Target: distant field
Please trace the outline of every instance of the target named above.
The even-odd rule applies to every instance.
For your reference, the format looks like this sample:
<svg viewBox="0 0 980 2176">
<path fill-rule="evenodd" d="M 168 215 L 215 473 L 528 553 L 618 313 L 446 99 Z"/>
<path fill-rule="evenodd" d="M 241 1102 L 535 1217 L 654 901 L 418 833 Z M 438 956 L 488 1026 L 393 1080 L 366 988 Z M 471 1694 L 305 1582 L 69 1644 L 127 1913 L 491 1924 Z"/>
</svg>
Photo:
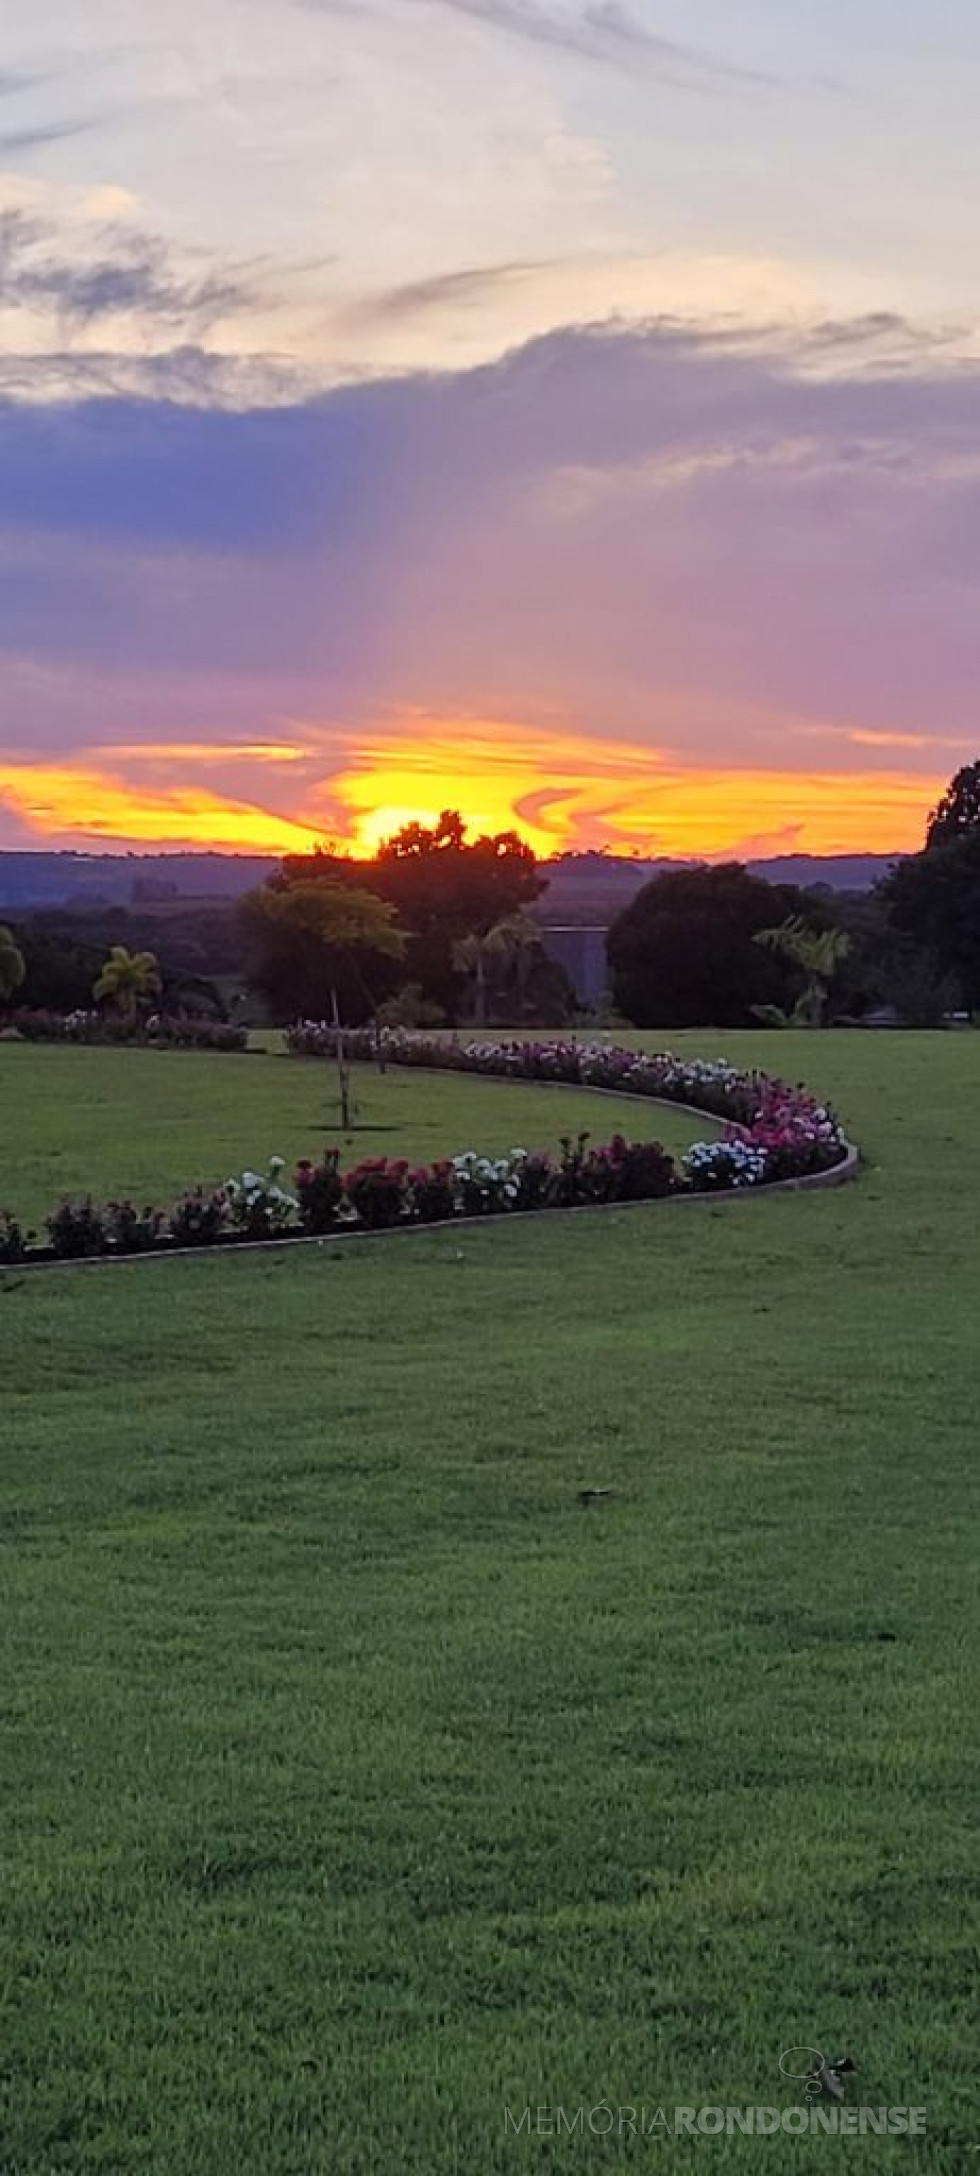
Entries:
<svg viewBox="0 0 980 2176">
<path fill-rule="evenodd" d="M 43 1046 L 0 1039 L 0 1101 L 13 1118 L 0 1155 L 0 1206 L 39 1221 L 62 1195 L 83 1192 L 168 1203 L 187 1185 L 220 1183 L 245 1166 L 264 1168 L 271 1155 L 317 1158 L 327 1142 L 343 1146 L 345 1164 L 371 1154 L 425 1160 L 471 1148 L 493 1152 L 515 1147 L 556 1147 L 560 1133 L 589 1129 L 597 1142 L 623 1129 L 642 1139 L 657 1138 L 678 1155 L 695 1138 L 711 1138 L 718 1128 L 640 1099 L 615 1100 L 577 1089 L 554 1094 L 542 1087 L 388 1070 L 384 1076 L 368 1065 L 354 1069 L 358 1128 L 348 1142 L 340 1134 L 335 1076 L 327 1063 L 286 1058 L 271 1034 L 263 1054 L 214 1054 Z"/>
<path fill-rule="evenodd" d="M 292 1253 L 0 1277 L 5 1574 L 2 2176 L 574 2176 L 599 2167 L 722 2168 L 739 2176 L 900 2165 L 961 2176 L 974 2163 L 977 1870 L 976 1747 L 980 1263 L 974 1173 L 980 1037 L 833 1035 L 672 1038 L 682 1048 L 754 1059 L 832 1095 L 870 1162 L 856 1187 L 717 1207 L 613 1212 Z M 235 1157 L 315 1145 L 317 1074 L 268 1060 L 204 1059 L 209 1136 L 187 1058 L 116 1057 L 100 1123 L 80 1089 L 91 1054 L 1 1050 L 10 1193 L 48 1187 L 47 1126 L 79 1156 L 86 1125 L 109 1181 L 186 1174 L 198 1138 L 206 1174 Z M 778 2057 L 796 2042 L 854 2058 L 860 2102 L 927 2106 L 925 2140 L 623 2140 L 508 2132 L 504 2110 L 788 2104 Z M 377 1093 L 405 1124 L 378 1147 L 519 1138 L 520 1090 L 406 1076 Z M 542 1092 L 546 1140 L 573 1117 Z M 579 1488 L 611 1488 L 604 1510 L 582 1511 Z"/>
</svg>

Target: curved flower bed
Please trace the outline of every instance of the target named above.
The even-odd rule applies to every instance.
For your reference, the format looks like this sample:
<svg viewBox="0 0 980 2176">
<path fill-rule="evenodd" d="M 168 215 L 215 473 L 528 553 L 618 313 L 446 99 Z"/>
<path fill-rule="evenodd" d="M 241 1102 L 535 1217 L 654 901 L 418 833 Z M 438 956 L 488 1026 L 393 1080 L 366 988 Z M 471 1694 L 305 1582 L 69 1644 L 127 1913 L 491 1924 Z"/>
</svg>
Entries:
<svg viewBox="0 0 980 2176">
<path fill-rule="evenodd" d="M 744 1071 L 725 1060 L 686 1059 L 670 1053 L 644 1053 L 613 1046 L 565 1041 L 449 1041 L 414 1031 L 362 1029 L 345 1033 L 345 1049 L 352 1058 L 371 1059 L 381 1052 L 386 1063 L 590 1088 L 679 1103 L 723 1122 L 722 1139 L 695 1144 L 683 1160 L 687 1185 L 697 1191 L 722 1191 L 814 1176 L 846 1161 L 848 1146 L 834 1113 L 800 1085 L 793 1086 L 756 1070 Z M 286 1032 L 287 1051 L 297 1057 L 325 1057 L 335 1055 L 335 1032 L 328 1023 L 303 1021 Z"/>
<path fill-rule="evenodd" d="M 496 1157 L 468 1151 L 421 1168 L 383 1157 L 366 1159 L 342 1173 L 339 1148 L 326 1149 L 318 1165 L 303 1161 L 287 1185 L 283 1159 L 273 1157 L 265 1174 L 248 1169 L 216 1189 L 194 1188 L 168 1210 L 121 1200 L 100 1207 L 91 1197 L 64 1201 L 46 1218 L 46 1246 L 10 1212 L 0 1212 L 0 1265 L 121 1258 L 241 1243 L 258 1244 L 444 1223 L 475 1218 L 742 1191 L 779 1183 L 810 1183 L 855 1160 L 834 1116 L 805 1091 L 719 1061 L 685 1061 L 589 1045 L 525 1043 L 465 1044 L 399 1032 L 384 1036 L 387 1062 L 437 1066 L 498 1077 L 567 1082 L 653 1097 L 708 1111 L 725 1122 L 721 1139 L 693 1144 L 678 1165 L 659 1142 L 631 1143 L 620 1133 L 604 1146 L 590 1146 L 588 1133 L 563 1137 L 558 1157 L 517 1148 Z M 333 1055 L 333 1033 L 323 1025 L 306 1023 L 289 1034 L 290 1049 L 298 1055 Z M 372 1032 L 349 1035 L 347 1046 L 358 1057 L 377 1054 Z"/>
<path fill-rule="evenodd" d="M 368 1158 L 342 1173 L 338 1148 L 326 1149 L 318 1165 L 303 1160 L 287 1185 L 283 1158 L 273 1157 L 265 1174 L 248 1169 L 216 1189 L 193 1188 L 168 1210 L 124 1200 L 100 1205 L 90 1196 L 63 1200 L 46 1219 L 47 1245 L 8 1211 L 0 1212 L 0 1265 L 144 1255 L 155 1252 L 389 1229 L 493 1215 L 664 1198 L 691 1188 L 665 1149 L 657 1143 L 629 1143 L 620 1135 L 604 1146 L 590 1147 L 585 1133 L 563 1139 L 558 1158 L 517 1148 L 496 1157 L 471 1151 L 413 1169 L 406 1160 Z"/>
<path fill-rule="evenodd" d="M 79 1009 L 68 1013 L 22 1008 L 11 1014 L 9 1023 L 24 1040 L 66 1044 L 127 1046 L 222 1051 L 244 1051 L 248 1045 L 248 1030 L 241 1025 L 198 1017 L 182 1017 L 159 1014 L 129 1018 L 101 1013 L 93 1009 Z"/>
</svg>

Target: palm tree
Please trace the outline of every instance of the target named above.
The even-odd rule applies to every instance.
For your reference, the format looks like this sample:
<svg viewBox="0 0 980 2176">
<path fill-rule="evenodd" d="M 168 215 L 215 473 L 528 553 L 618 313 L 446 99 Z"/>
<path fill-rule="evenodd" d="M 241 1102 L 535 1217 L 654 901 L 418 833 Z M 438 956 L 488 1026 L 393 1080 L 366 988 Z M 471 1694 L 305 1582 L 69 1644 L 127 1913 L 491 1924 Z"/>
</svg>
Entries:
<svg viewBox="0 0 980 2176">
<path fill-rule="evenodd" d="M 486 940 L 473 933 L 453 944 L 452 955 L 454 969 L 472 979 L 474 998 L 474 1019 L 476 1024 L 482 1026 L 486 1024 L 486 1001 L 487 963 Z"/>
<path fill-rule="evenodd" d="M 778 1007 L 752 1008 L 761 1016 L 768 1016 L 772 1024 L 818 1027 L 822 1025 L 829 985 L 837 967 L 850 951 L 850 938 L 847 933 L 834 928 L 818 931 L 809 926 L 800 915 L 793 915 L 777 927 L 761 930 L 756 935 L 755 942 L 778 953 L 803 972 L 807 978 L 806 986 L 790 1015 L 777 1019 Z"/>
<path fill-rule="evenodd" d="M 24 957 L 9 927 L 0 924 L 0 1005 L 7 1005 L 24 980 L 27 972 Z"/>
<path fill-rule="evenodd" d="M 526 1012 L 528 983 L 535 958 L 541 948 L 540 930 L 530 916 L 519 909 L 495 923 L 486 940 L 491 959 L 500 964 L 507 976 L 513 976 L 516 992 L 518 1022 L 523 1021 Z"/>
<path fill-rule="evenodd" d="M 472 934 L 458 941 L 453 948 L 453 964 L 458 970 L 472 979 L 475 1023 L 482 1026 L 486 1024 L 488 989 L 495 972 L 513 975 L 516 985 L 519 1019 L 524 1016 L 528 976 L 534 953 L 540 944 L 540 936 L 536 926 L 529 916 L 519 910 L 495 923 L 483 936 Z"/>
<path fill-rule="evenodd" d="M 161 982 L 157 958 L 149 950 L 132 953 L 123 944 L 112 947 L 92 990 L 96 1002 L 108 1001 L 122 1017 L 132 1019 L 144 1003 L 160 994 Z"/>
</svg>

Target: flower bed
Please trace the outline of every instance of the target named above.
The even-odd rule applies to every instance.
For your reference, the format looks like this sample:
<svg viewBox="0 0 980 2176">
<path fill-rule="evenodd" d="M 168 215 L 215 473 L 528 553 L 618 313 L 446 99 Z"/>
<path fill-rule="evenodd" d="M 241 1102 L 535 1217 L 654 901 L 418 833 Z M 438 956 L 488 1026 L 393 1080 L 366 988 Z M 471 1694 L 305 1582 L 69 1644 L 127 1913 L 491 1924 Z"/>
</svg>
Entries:
<svg viewBox="0 0 980 2176">
<path fill-rule="evenodd" d="M 590 1149 L 587 1134 L 563 1138 L 558 1158 L 518 1148 L 496 1158 L 469 1151 L 431 1165 L 411 1168 L 407 1161 L 370 1157 L 342 1174 L 338 1148 L 325 1149 L 319 1164 L 299 1163 L 290 1189 L 284 1182 L 284 1160 L 273 1157 L 265 1174 L 248 1169 L 211 1192 L 199 1187 L 184 1194 L 169 1210 L 125 1201 L 98 1205 L 91 1196 L 63 1200 L 46 1220 L 46 1246 L 10 1212 L 0 1212 L 0 1265 L 24 1264 L 36 1260 L 75 1260 L 288 1238 L 316 1237 L 358 1229 L 375 1230 L 547 1209 L 652 1199 L 692 1190 L 659 1143 L 631 1144 L 618 1135 L 607 1145 Z"/>
<path fill-rule="evenodd" d="M 67 1013 L 22 1008 L 10 1015 L 10 1024 L 24 1040 L 66 1044 L 128 1046 L 163 1049 L 191 1049 L 209 1051 L 245 1051 L 248 1046 L 248 1030 L 240 1025 L 198 1017 L 181 1017 L 158 1014 L 131 1018 L 82 1009 Z"/>
<path fill-rule="evenodd" d="M 812 1176 L 844 1162 L 848 1149 L 835 1115 L 800 1085 L 792 1086 L 757 1070 L 744 1071 L 725 1060 L 687 1059 L 669 1053 L 644 1053 L 613 1046 L 574 1042 L 502 1041 L 462 1042 L 404 1030 L 385 1030 L 380 1046 L 386 1063 L 472 1073 L 483 1076 L 558 1083 L 677 1102 L 719 1119 L 725 1128 L 722 1140 L 695 1144 L 683 1159 L 687 1185 L 698 1191 L 726 1191 Z M 328 1057 L 334 1055 L 334 1031 L 328 1023 L 303 1021 L 286 1032 L 287 1051 L 293 1056 Z M 351 1058 L 371 1059 L 378 1053 L 373 1028 L 345 1034 L 345 1048 Z"/>
<path fill-rule="evenodd" d="M 588 1133 L 563 1137 L 558 1157 L 517 1148 L 496 1157 L 469 1151 L 414 1169 L 405 1161 L 369 1157 L 342 1173 L 339 1148 L 326 1149 L 319 1163 L 301 1162 L 288 1186 L 282 1158 L 273 1157 L 265 1173 L 247 1170 L 215 1190 L 189 1190 L 168 1210 L 126 1201 L 100 1206 L 90 1197 L 61 1203 L 46 1220 L 48 1243 L 44 1245 L 9 1212 L 0 1212 L 0 1264 L 78 1260 L 409 1227 L 483 1217 L 741 1191 L 828 1175 L 853 1156 L 832 1113 L 804 1090 L 718 1061 L 685 1061 L 589 1045 L 524 1043 L 459 1044 L 395 1030 L 383 1037 L 387 1062 L 440 1066 L 499 1077 L 562 1081 L 660 1098 L 710 1111 L 725 1121 L 721 1138 L 693 1144 L 678 1165 L 658 1141 L 631 1143 L 622 1135 L 592 1147 Z M 306 1022 L 290 1033 L 290 1048 L 299 1055 L 332 1055 L 332 1030 Z M 346 1038 L 353 1055 L 375 1056 L 374 1032 L 357 1032 Z"/>
</svg>

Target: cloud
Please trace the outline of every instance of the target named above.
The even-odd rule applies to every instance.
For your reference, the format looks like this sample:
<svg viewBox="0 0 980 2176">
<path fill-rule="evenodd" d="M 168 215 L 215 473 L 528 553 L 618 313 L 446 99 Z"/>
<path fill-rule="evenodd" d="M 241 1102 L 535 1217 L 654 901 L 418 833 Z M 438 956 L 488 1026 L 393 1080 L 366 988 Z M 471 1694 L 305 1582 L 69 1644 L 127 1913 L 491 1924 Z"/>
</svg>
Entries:
<svg viewBox="0 0 980 2176">
<path fill-rule="evenodd" d="M 226 773 L 223 789 L 206 775 L 213 751 L 191 746 L 182 760 L 186 783 L 174 784 L 175 749 L 159 764 L 148 751 L 87 749 L 72 761 L 0 761 L 0 808 L 27 835 L 79 844 L 221 847 L 283 853 L 333 837 L 370 850 L 413 814 L 432 821 L 443 807 L 462 803 L 472 828 L 491 831 L 517 825 L 541 853 L 601 844 L 675 855 L 847 850 L 847 822 L 864 824 L 864 846 L 892 849 L 915 830 L 939 782 L 899 772 L 787 774 L 755 767 L 688 766 L 640 743 L 598 744 L 560 731 L 532 735 L 511 720 L 468 720 L 467 771 L 461 775 L 458 738 L 437 721 L 409 742 L 396 733 L 334 736 L 321 753 L 319 774 L 309 768 L 296 814 L 272 805 L 264 751 L 214 750 Z M 787 819 L 787 804 L 801 812 Z"/>
<path fill-rule="evenodd" d="M 438 796 L 524 811 L 542 837 L 688 838 L 698 809 L 719 843 L 806 822 L 808 843 L 893 846 L 916 838 L 920 816 L 975 734 L 980 551 L 980 368 L 921 354 L 900 374 L 870 362 L 845 376 L 811 375 L 805 338 L 794 361 L 786 334 L 768 354 L 673 326 L 554 334 L 479 370 L 349 385 L 301 402 L 231 413 L 131 396 L 0 407 L 0 635 L 4 743 L 42 761 L 109 769 L 106 744 L 212 748 L 206 791 L 320 831 L 367 826 L 371 809 L 427 808 Z M 281 765 L 247 757 L 246 746 L 291 746 L 303 755 Z M 136 792 L 137 758 L 126 756 L 125 786 Z"/>
<path fill-rule="evenodd" d="M 106 118 L 106 113 L 100 113 L 18 124 L 0 129 L 0 157 L 14 156 L 79 136 L 100 126 Z M 44 69 L 0 71 L 0 100 L 20 97 L 24 93 L 46 88 L 60 79 L 63 70 L 49 67 Z"/>
<path fill-rule="evenodd" d="M 19 95 L 24 89 L 31 89 L 47 80 L 46 76 L 36 71 L 8 71 L 0 71 L 0 98 Z"/>
<path fill-rule="evenodd" d="M 300 377 L 292 363 L 260 354 L 226 355 L 189 342 L 169 348 L 140 353 L 90 347 L 50 349 L 40 354 L 17 355 L 0 351 L 0 401 L 54 407 L 109 398 L 241 412 L 295 403 Z"/>
<path fill-rule="evenodd" d="M 301 823 L 274 814 L 264 807 L 203 789 L 196 780 L 192 786 L 158 785 L 128 778 L 124 771 L 101 763 L 55 764 L 5 764 L 0 758 L 0 803 L 37 839 L 79 838 L 92 843 L 174 847 L 250 849 L 271 854 L 308 850 L 317 843 L 318 834 Z"/>
<path fill-rule="evenodd" d="M 391 320 L 401 320 L 450 307 L 480 304 L 493 299 L 501 290 L 534 279 L 543 273 L 557 269 L 566 260 L 546 259 L 529 259 L 472 267 L 465 267 L 394 286 L 353 306 L 345 314 L 348 321 L 367 326 Z"/>
<path fill-rule="evenodd" d="M 650 32 L 620 0 L 591 0 L 569 12 L 541 6 L 537 0 L 439 0 L 441 4 L 456 13 L 530 43 L 570 53 L 576 57 L 631 74 L 648 73 L 677 88 L 700 92 L 723 88 L 773 88 L 777 78 L 702 51 L 698 48 Z"/>
<path fill-rule="evenodd" d="M 98 225 L 74 238 L 74 254 L 65 254 L 65 239 L 56 227 L 18 207 L 0 213 L 0 305 L 6 309 L 53 308 L 61 317 L 83 327 L 105 317 L 133 316 L 181 326 L 186 330 L 203 329 L 247 306 L 248 292 L 241 279 L 212 269 L 197 274 L 178 264 L 175 254 L 162 240 L 121 222 Z"/>
<path fill-rule="evenodd" d="M 99 126 L 102 116 L 90 116 L 56 122 L 35 124 L 0 130 L 0 157 L 17 155 L 77 137 Z"/>
</svg>

